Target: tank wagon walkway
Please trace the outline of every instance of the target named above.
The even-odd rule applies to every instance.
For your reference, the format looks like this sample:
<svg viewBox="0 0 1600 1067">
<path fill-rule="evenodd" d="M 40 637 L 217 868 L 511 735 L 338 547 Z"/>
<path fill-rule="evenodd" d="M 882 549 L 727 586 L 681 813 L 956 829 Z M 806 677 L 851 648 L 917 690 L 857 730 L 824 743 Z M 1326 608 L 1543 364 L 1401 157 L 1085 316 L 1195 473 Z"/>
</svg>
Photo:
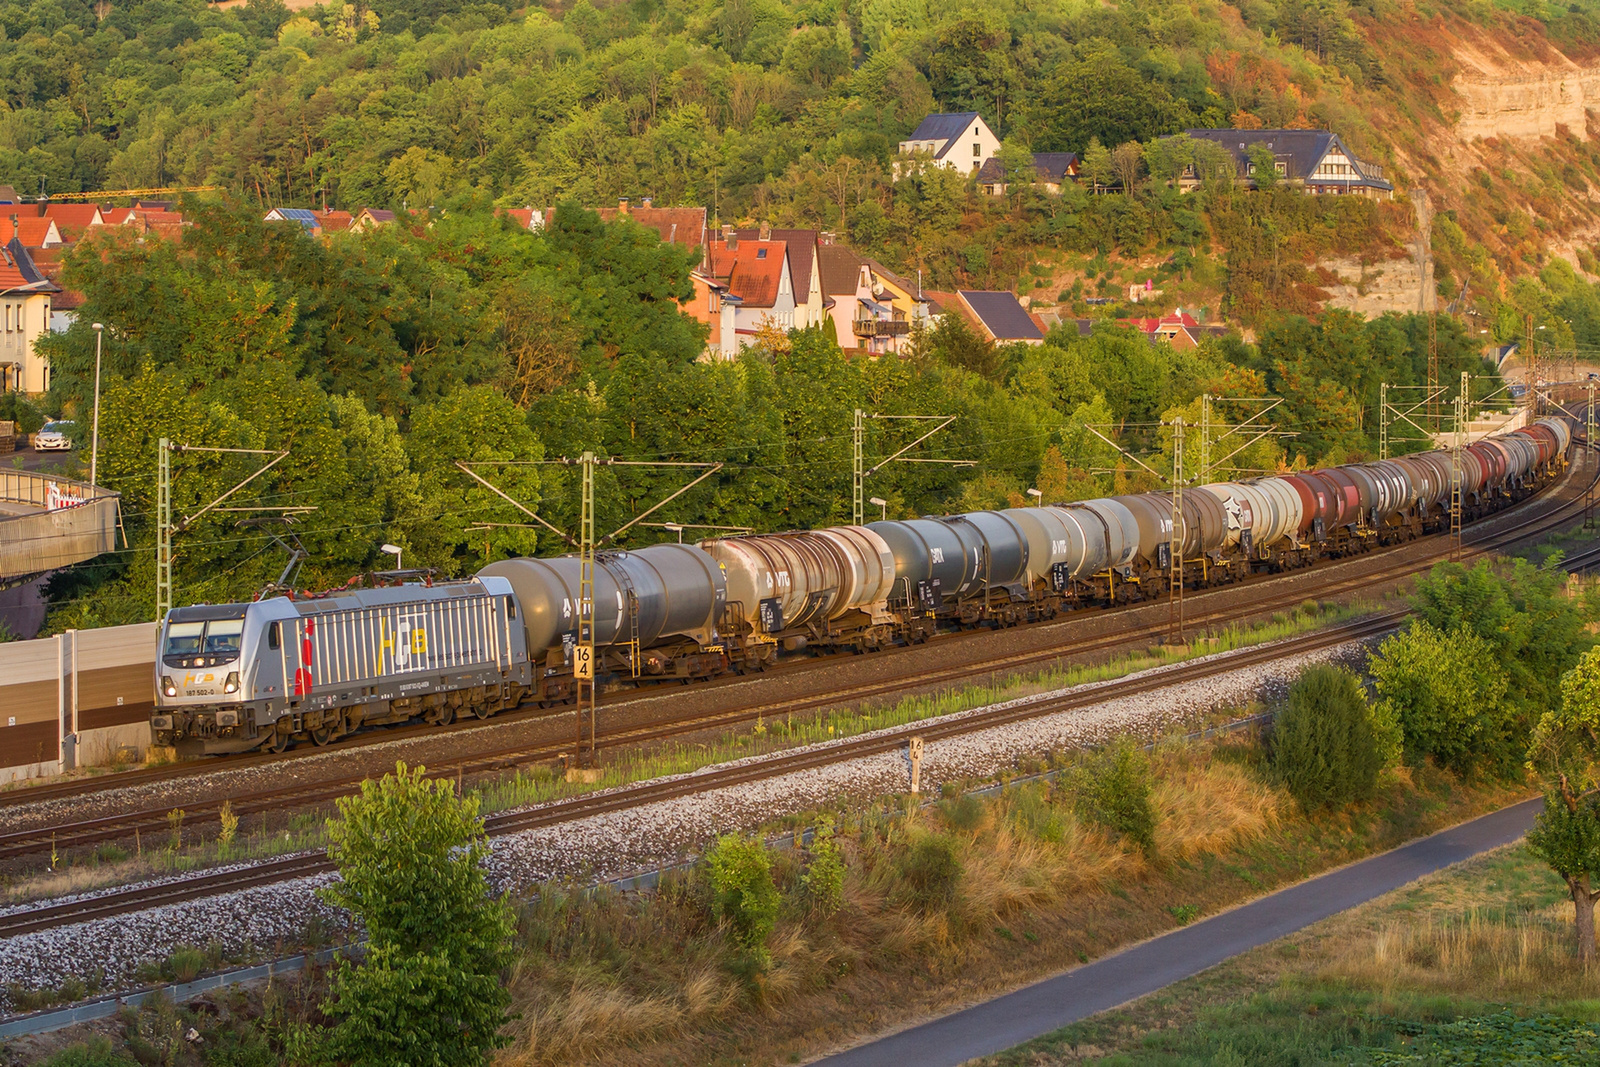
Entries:
<svg viewBox="0 0 1600 1067">
<path fill-rule="evenodd" d="M 1543 801 L 1535 798 L 1298 884 L 1200 922 L 1149 940 L 1102 959 L 991 1000 L 814 1062 L 815 1067 L 955 1067 L 969 1060 L 997 1053 L 1195 975 L 1230 958 L 1384 894 L 1424 876 L 1520 838 L 1533 823 Z"/>
<path fill-rule="evenodd" d="M 0 586 L 9 586 L 56 569 L 80 562 L 115 549 L 119 494 L 80 481 L 20 470 L 0 470 Z"/>
</svg>

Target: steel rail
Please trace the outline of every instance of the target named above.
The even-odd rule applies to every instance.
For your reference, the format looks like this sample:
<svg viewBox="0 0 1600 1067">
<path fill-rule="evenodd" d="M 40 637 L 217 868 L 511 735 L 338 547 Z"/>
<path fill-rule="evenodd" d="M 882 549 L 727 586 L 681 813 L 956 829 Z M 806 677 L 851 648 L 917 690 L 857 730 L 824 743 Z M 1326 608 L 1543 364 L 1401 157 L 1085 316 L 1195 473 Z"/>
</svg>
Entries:
<svg viewBox="0 0 1600 1067">
<path fill-rule="evenodd" d="M 1125 644 L 1141 627 L 1136 625 L 1061 645 L 1015 653 L 981 662 L 921 671 L 911 678 L 899 677 L 841 687 L 816 695 L 786 699 L 757 706 L 679 717 L 664 722 L 607 730 L 600 739 L 610 747 L 641 744 L 736 726 L 760 718 L 771 719 L 835 707 L 857 705 L 875 698 L 905 693 L 908 687 L 923 690 L 1057 661 L 1066 656 L 1090 654 Z M 167 808 L 120 813 L 72 823 L 0 833 L 0 860 L 128 838 L 138 832 L 160 833 L 169 828 Z M 304 788 L 274 788 L 228 797 L 232 812 L 240 816 L 281 809 L 287 802 L 302 806 L 329 801 L 352 792 L 366 776 L 361 774 L 326 780 Z M 1313 591 L 1296 584 L 1250 605 L 1251 615 L 1299 604 L 1311 591 L 1324 595 L 1362 588 L 1418 572 L 1445 552 L 1439 552 L 1380 570 L 1324 581 Z M 476 775 L 558 758 L 569 746 L 566 742 L 511 746 L 435 766 L 439 776 Z M 1582 502 L 1580 497 L 1478 540 L 1494 547 L 1521 540 L 1565 523 L 1560 513 Z M 223 800 L 200 807 L 191 806 L 185 817 L 191 824 L 217 820 Z M 1239 610 L 1221 606 L 1193 617 L 1196 626 L 1237 618 Z M 1487 519 L 1512 517 L 1504 512 Z"/>
</svg>

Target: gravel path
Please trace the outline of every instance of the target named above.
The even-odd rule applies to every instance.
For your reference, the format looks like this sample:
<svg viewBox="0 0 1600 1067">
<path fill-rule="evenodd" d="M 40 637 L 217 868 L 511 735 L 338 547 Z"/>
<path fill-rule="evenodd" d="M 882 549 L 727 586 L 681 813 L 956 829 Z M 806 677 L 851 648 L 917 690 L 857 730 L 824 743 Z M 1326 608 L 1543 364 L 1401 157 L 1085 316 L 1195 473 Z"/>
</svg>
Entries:
<svg viewBox="0 0 1600 1067">
<path fill-rule="evenodd" d="M 870 797 L 903 791 L 908 785 L 907 764 L 899 753 L 889 753 L 577 820 L 495 839 L 490 874 L 499 888 L 525 894 L 545 881 L 603 879 L 671 862 L 693 853 L 718 833 L 752 830 L 766 822 L 843 796 Z M 336 928 L 343 919 L 319 902 L 315 894 L 327 875 L 7 939 L 0 946 L 0 976 L 28 988 L 58 987 L 68 976 L 103 972 L 105 989 L 127 988 L 140 965 L 164 960 L 177 945 L 218 945 L 230 958 L 275 953 L 280 945 L 296 943 L 312 915 L 326 928 Z M 1117 697 L 1122 679 L 1025 696 L 1001 706 L 1028 704 L 1071 692 L 1104 691 L 1107 699 L 1091 709 L 1057 713 L 926 744 L 923 763 L 924 789 L 934 792 L 945 781 L 989 776 L 1013 766 L 1024 755 L 1094 744 L 1124 731 L 1148 734 L 1214 709 L 1276 699 L 1304 663 L 1327 660 L 1360 662 L 1366 642 L 1357 641 L 1319 652 L 1297 655 L 1142 694 Z M 773 758 L 768 754 L 735 761 L 745 765 Z M 945 719 L 958 719 L 978 714 L 970 710 Z M 1175 669 L 1166 666 L 1134 677 Z"/>
</svg>

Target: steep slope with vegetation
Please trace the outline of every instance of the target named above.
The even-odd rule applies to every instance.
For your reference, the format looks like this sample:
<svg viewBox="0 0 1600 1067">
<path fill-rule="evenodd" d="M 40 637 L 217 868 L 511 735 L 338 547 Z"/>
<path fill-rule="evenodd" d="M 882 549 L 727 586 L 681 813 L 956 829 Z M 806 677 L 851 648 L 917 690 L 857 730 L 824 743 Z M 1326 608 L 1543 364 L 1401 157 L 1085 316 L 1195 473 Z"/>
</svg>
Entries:
<svg viewBox="0 0 1600 1067">
<path fill-rule="evenodd" d="M 1365 157 L 1389 164 L 1400 185 L 1426 184 L 1444 212 L 1441 288 L 1474 274 L 1489 297 L 1500 272 L 1542 265 L 1546 244 L 1593 221 L 1582 195 L 1600 182 L 1586 128 L 1540 142 L 1465 142 L 1460 137 L 1499 131 L 1492 79 L 1584 71 L 1600 40 L 1592 0 L 1561 7 L 1539 3 L 1439 7 L 1386 0 L 1253 0 L 1240 4 L 1139 0 L 1114 7 L 1071 0 L 974 6 L 942 0 L 639 0 L 526 8 L 460 0 L 375 0 L 292 12 L 274 0 L 219 11 L 197 0 L 92 5 L 88 0 L 44 0 L 1 6 L 0 178 L 28 192 L 212 184 L 260 203 L 441 206 L 471 192 L 506 204 L 603 203 L 625 194 L 709 205 L 721 220 L 760 218 L 825 227 L 935 285 L 1013 285 L 1040 249 L 1142 256 L 1182 271 L 1211 245 L 1257 259 L 1285 226 L 1260 218 L 1246 242 L 1212 211 L 1153 190 L 1143 198 L 1018 195 L 993 203 L 948 173 L 892 184 L 888 165 L 896 144 L 929 110 L 980 110 L 1006 140 L 1005 160 L 1023 163 L 1026 149 L 1080 151 L 1107 182 L 1119 171 L 1108 150 L 1197 125 L 1331 126 Z M 1301 262 L 1331 248 L 1376 258 L 1403 253 L 1409 212 L 1387 218 L 1375 237 L 1372 216 L 1338 206 L 1322 219 L 1332 236 L 1291 250 Z M 1259 310 L 1250 285 L 1229 294 L 1246 317 Z M 1154 186 L 1176 161 L 1147 152 Z"/>
</svg>

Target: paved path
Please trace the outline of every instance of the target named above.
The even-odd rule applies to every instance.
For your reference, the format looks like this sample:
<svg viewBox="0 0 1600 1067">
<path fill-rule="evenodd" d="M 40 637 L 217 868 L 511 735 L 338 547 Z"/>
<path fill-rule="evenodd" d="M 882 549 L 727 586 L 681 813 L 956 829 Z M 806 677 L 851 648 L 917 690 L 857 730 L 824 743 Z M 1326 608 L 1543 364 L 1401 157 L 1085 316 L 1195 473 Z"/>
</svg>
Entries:
<svg viewBox="0 0 1600 1067">
<path fill-rule="evenodd" d="M 817 1067 L 955 1067 L 973 1058 L 991 1055 L 1181 981 L 1239 954 L 1382 895 L 1419 878 L 1520 838 L 1532 824 L 1542 801 L 1533 799 L 1309 880 L 1195 924 L 1151 939 L 1105 958 L 994 999 L 817 1061 Z"/>
</svg>

